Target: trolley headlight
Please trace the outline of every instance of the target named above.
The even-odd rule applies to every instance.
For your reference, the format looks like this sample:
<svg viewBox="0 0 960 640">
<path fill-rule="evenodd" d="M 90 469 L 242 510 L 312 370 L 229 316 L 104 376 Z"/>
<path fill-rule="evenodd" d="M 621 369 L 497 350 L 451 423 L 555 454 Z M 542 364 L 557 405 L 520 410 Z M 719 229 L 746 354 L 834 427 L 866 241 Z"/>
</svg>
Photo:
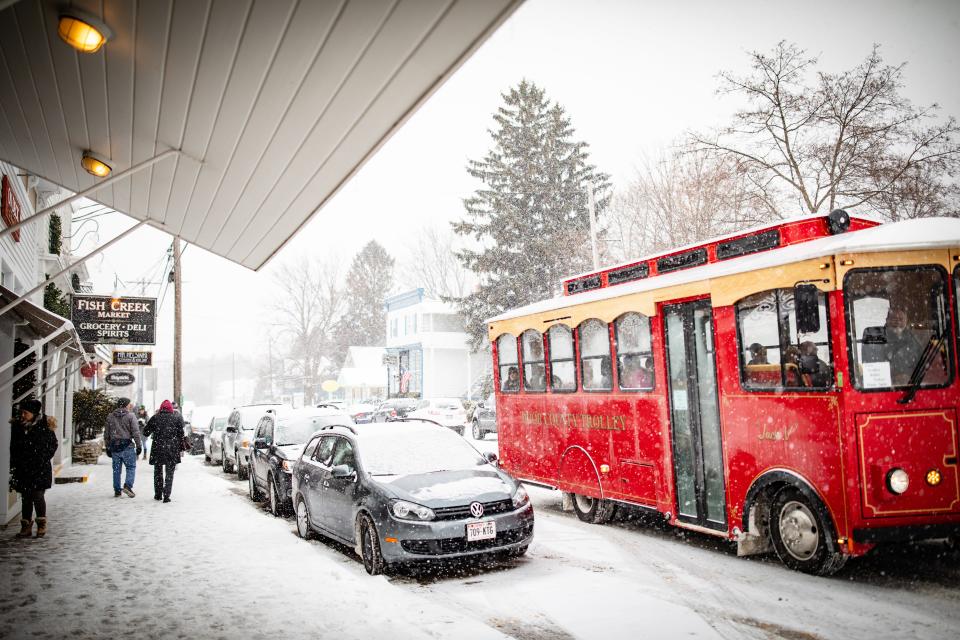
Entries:
<svg viewBox="0 0 960 640">
<path fill-rule="evenodd" d="M 392 503 L 391 508 L 391 513 L 399 519 L 417 521 L 426 521 L 434 519 L 435 515 L 431 509 L 425 506 L 401 500 L 397 500 Z"/>
<path fill-rule="evenodd" d="M 939 485 L 942 480 L 942 476 L 941 472 L 937 469 L 932 469 L 927 472 L 926 476 L 926 480 L 927 484 L 931 486 L 935 486 Z"/>
<path fill-rule="evenodd" d="M 907 489 L 909 485 L 909 478 L 907 473 L 901 468 L 893 468 L 888 473 L 886 479 L 887 488 L 893 493 L 898 495 L 904 493 Z"/>
</svg>

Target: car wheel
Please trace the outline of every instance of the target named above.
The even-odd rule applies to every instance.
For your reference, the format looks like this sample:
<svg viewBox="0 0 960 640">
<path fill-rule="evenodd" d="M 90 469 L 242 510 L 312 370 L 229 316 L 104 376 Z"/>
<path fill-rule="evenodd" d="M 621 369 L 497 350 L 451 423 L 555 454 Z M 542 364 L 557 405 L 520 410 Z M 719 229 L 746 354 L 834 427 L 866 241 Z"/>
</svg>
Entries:
<svg viewBox="0 0 960 640">
<path fill-rule="evenodd" d="M 787 487 L 779 492 L 774 499 L 771 512 L 771 537 L 775 551 L 783 564 L 792 569 L 813 575 L 831 575 L 840 569 L 848 559 L 847 555 L 831 549 L 827 541 L 829 530 L 820 515 L 819 511 L 803 493 L 794 487 Z"/>
<path fill-rule="evenodd" d="M 255 502 L 262 502 L 263 497 L 256 485 L 255 479 L 253 474 L 248 474 L 248 487 L 249 497 Z"/>
<path fill-rule="evenodd" d="M 594 498 L 578 494 L 574 494 L 573 505 L 578 518 L 583 521 L 594 524 L 602 524 L 610 521 L 614 514 L 616 506 L 613 501 Z"/>
<path fill-rule="evenodd" d="M 212 463 L 211 455 L 205 454 L 205 463 L 210 464 Z"/>
<path fill-rule="evenodd" d="M 365 514 L 361 514 L 360 519 L 360 531 L 361 553 L 364 567 L 368 574 L 373 576 L 383 574 L 385 564 L 380 550 L 379 539 L 375 525 L 370 517 Z"/>
<path fill-rule="evenodd" d="M 309 518 L 305 502 L 302 497 L 298 497 L 296 508 L 296 516 L 297 532 L 300 537 L 307 540 L 313 539 L 315 535 L 309 523 Z"/>
<path fill-rule="evenodd" d="M 246 467 L 241 464 L 239 456 L 239 452 L 236 452 L 236 458 L 235 465 L 238 477 L 241 481 L 247 478 L 249 473 L 249 467 Z"/>
<path fill-rule="evenodd" d="M 228 460 L 226 455 L 223 455 L 221 461 L 222 468 L 223 472 L 229 474 L 231 470 L 229 465 Z"/>
<path fill-rule="evenodd" d="M 281 501 L 277 493 L 277 489 L 272 474 L 268 478 L 268 494 L 270 513 L 275 517 L 279 517 L 281 514 Z"/>
<path fill-rule="evenodd" d="M 485 433 L 481 430 L 479 422 L 475 420 L 472 425 L 472 435 L 474 440 L 481 440 L 485 438 Z"/>
</svg>

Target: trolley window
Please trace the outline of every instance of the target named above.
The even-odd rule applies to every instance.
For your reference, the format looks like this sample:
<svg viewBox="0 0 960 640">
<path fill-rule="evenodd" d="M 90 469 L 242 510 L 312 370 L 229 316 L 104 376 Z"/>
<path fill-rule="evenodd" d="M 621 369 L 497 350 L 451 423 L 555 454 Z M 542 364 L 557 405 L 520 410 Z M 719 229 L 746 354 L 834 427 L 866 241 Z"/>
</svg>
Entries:
<svg viewBox="0 0 960 640">
<path fill-rule="evenodd" d="M 511 334 L 503 334 L 497 340 L 497 351 L 501 391 L 511 393 L 519 391 L 520 385 L 518 363 L 517 339 Z"/>
<path fill-rule="evenodd" d="M 946 273 L 938 266 L 851 270 L 844 279 L 844 292 L 847 309 L 849 340 L 851 348 L 851 376 L 857 389 L 872 391 L 912 387 L 915 383 L 917 388 L 943 386 L 949 382 L 952 374 L 946 294 Z"/>
<path fill-rule="evenodd" d="M 654 386 L 654 372 L 649 318 L 638 313 L 631 312 L 622 316 L 615 321 L 616 344 L 618 369 L 618 382 L 620 390 L 652 390 Z"/>
<path fill-rule="evenodd" d="M 538 331 L 531 329 L 523 332 L 521 339 L 523 352 L 524 390 L 532 392 L 543 392 L 546 387 L 546 376 L 543 347 L 543 337 Z"/>
<path fill-rule="evenodd" d="M 833 362 L 829 336 L 829 318 L 826 294 L 818 293 L 820 328 L 817 333 L 798 333 L 797 328 L 793 289 L 775 289 L 755 294 L 741 300 L 736 306 L 742 384 L 744 388 L 757 390 L 783 388 L 802 390 L 823 390 L 833 386 Z"/>
<path fill-rule="evenodd" d="M 582 387 L 586 391 L 608 391 L 612 389 L 612 372 L 608 324 L 596 319 L 591 319 L 583 322 L 578 328 L 579 333 Z"/>
<path fill-rule="evenodd" d="M 550 328 L 547 333 L 548 337 L 551 376 L 549 381 L 552 392 L 572 392 L 577 390 L 574 356 L 573 337 L 571 329 L 564 325 L 558 324 Z"/>
</svg>

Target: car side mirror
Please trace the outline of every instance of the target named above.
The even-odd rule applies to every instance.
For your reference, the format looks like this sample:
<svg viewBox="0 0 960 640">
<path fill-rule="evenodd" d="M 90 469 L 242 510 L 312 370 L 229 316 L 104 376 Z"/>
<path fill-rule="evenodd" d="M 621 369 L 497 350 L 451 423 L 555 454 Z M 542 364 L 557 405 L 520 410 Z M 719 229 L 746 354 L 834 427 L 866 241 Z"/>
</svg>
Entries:
<svg viewBox="0 0 960 640">
<path fill-rule="evenodd" d="M 488 463 L 495 465 L 497 464 L 498 458 L 497 454 L 493 452 L 485 452 L 484 457 Z"/>
<path fill-rule="evenodd" d="M 237 431 L 236 427 L 230 426 L 229 426 L 224 430 L 228 433 L 237 433 Z"/>
<path fill-rule="evenodd" d="M 796 316 L 797 332 L 801 334 L 817 333 L 820 329 L 819 298 L 819 291 L 815 285 L 809 284 L 797 284 L 794 288 L 794 300 Z"/>
<path fill-rule="evenodd" d="M 345 464 L 337 465 L 331 468 L 331 477 L 337 479 L 351 478 L 355 476 L 355 471 L 349 466 Z"/>
<path fill-rule="evenodd" d="M 260 437 L 254 440 L 254 449 L 265 449 L 268 445 L 265 438 Z"/>
</svg>

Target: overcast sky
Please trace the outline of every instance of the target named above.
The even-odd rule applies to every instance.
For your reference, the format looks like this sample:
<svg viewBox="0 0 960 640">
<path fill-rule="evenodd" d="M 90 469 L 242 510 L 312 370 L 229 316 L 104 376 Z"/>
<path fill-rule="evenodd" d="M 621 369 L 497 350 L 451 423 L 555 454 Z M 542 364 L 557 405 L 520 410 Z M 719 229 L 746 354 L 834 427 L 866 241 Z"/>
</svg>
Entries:
<svg viewBox="0 0 960 640">
<path fill-rule="evenodd" d="M 270 322 L 271 275 L 278 263 L 304 253 L 337 254 L 346 262 L 369 239 L 378 239 L 398 259 L 423 225 L 444 224 L 462 215 L 461 201 L 476 187 L 465 171 L 467 159 L 480 159 L 490 146 L 489 129 L 502 92 L 525 78 L 535 82 L 568 111 L 578 138 L 588 143 L 594 164 L 612 176 L 615 187 L 627 179 L 644 154 L 654 155 L 689 129 L 719 126 L 736 106 L 716 96 L 716 74 L 722 70 L 747 71 L 746 50 L 769 50 L 781 39 L 792 41 L 819 57 L 822 70 L 838 71 L 854 67 L 877 42 L 887 63 L 907 62 L 904 93 L 917 104 L 940 103 L 943 114 L 960 115 L 960 84 L 957 80 L 960 57 L 960 1 L 889 0 L 780 2 L 775 0 L 730 2 L 673 2 L 528 0 L 383 148 L 323 210 L 261 272 L 255 273 L 192 246 L 184 255 L 184 356 L 187 361 L 215 354 L 267 352 L 264 324 Z M 169 245 L 170 237 L 149 227 L 137 232 L 91 264 L 97 293 L 112 294 L 116 274 L 127 283 L 149 273 Z M 172 290 L 163 305 L 156 360 L 168 360 L 172 349 Z M 101 219 L 101 239 L 131 223 L 118 214 Z M 152 285 L 146 295 L 156 295 L 159 285 Z"/>
</svg>

